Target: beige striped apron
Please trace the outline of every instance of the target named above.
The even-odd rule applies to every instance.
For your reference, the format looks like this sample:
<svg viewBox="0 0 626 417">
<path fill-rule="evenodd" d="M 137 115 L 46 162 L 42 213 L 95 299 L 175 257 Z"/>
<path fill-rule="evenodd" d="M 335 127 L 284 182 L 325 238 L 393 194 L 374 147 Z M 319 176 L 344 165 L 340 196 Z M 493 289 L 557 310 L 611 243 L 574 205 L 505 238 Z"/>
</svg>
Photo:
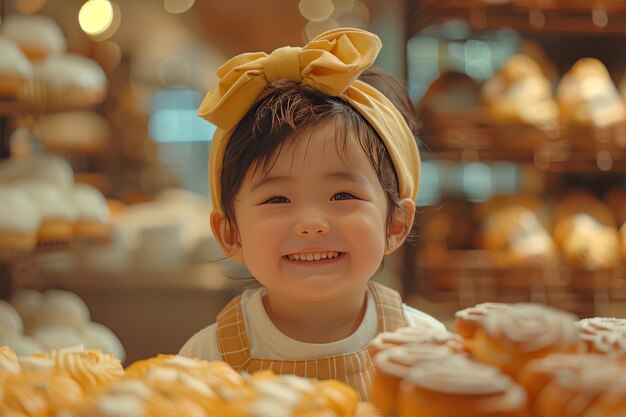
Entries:
<svg viewBox="0 0 626 417">
<path fill-rule="evenodd" d="M 327 379 L 335 379 L 343 382 L 354 388 L 359 394 L 361 400 L 366 400 L 368 396 L 375 370 L 367 348 L 351 353 L 327 357 L 315 358 L 307 360 L 275 360 L 251 357 L 249 345 L 241 308 L 240 296 L 236 296 L 217 316 L 217 327 L 218 343 L 222 360 L 230 364 L 234 369 L 251 373 L 261 370 L 269 369 L 278 374 L 290 374 L 322 380 Z M 370 283 L 369 288 L 375 301 L 378 318 L 378 332 L 393 331 L 398 328 L 406 326 L 400 294 L 396 291 L 377 283 Z"/>
</svg>

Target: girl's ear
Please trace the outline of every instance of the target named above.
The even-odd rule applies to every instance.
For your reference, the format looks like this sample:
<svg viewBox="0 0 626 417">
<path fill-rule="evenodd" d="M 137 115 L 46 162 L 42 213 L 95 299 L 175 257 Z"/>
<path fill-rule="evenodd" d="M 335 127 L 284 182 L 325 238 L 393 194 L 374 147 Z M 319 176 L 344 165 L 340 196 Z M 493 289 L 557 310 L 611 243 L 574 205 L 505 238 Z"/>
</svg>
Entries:
<svg viewBox="0 0 626 417">
<path fill-rule="evenodd" d="M 404 198 L 399 203 L 399 207 L 395 207 L 393 211 L 391 221 L 387 230 L 387 243 L 385 251 L 385 256 L 396 250 L 405 240 L 412 227 L 415 215 L 415 204 L 412 199 Z"/>
<path fill-rule="evenodd" d="M 217 241 L 222 249 L 228 257 L 238 264 L 244 264 L 244 260 L 242 250 L 238 233 L 235 226 L 229 221 L 221 210 L 214 210 L 211 214 L 211 226 Z"/>
</svg>

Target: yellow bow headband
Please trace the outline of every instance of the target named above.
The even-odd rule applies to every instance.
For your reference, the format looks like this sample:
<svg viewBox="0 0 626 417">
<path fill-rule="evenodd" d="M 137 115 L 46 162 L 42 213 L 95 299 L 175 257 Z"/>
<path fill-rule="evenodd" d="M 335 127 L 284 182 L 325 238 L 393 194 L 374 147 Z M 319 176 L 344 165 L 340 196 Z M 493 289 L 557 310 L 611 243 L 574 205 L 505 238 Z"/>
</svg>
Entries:
<svg viewBox="0 0 626 417">
<path fill-rule="evenodd" d="M 221 208 L 221 176 L 224 154 L 232 130 L 262 94 L 266 85 L 282 78 L 310 85 L 328 95 L 341 97 L 354 107 L 372 125 L 383 141 L 390 155 L 398 178 L 400 198 L 411 198 L 414 202 L 417 196 L 420 168 L 419 152 L 412 133 L 399 111 L 385 96 L 369 85 L 356 79 L 361 73 L 372 65 L 382 46 L 379 38 L 374 34 L 358 29 L 341 28 L 325 32 L 303 47 L 285 47 L 277 49 L 269 55 L 262 52 L 241 54 L 231 59 L 216 71 L 220 81 L 218 87 L 208 92 L 197 113 L 218 127 L 212 141 L 209 158 L 210 185 L 212 201 L 215 208 Z"/>
</svg>

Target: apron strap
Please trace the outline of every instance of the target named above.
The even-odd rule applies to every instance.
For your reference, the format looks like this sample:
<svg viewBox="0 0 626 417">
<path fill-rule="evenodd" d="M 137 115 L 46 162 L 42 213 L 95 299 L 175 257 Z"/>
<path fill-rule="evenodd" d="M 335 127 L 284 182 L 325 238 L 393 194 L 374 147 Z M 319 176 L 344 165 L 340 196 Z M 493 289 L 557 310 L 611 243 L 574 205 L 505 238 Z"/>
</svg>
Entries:
<svg viewBox="0 0 626 417">
<path fill-rule="evenodd" d="M 227 306 L 217 315 L 217 333 L 218 345 L 222 359 L 238 371 L 243 370 L 246 366 L 250 359 L 250 350 L 241 308 L 241 296 L 237 296 L 227 304 Z"/>
<path fill-rule="evenodd" d="M 369 288 L 375 300 L 378 317 L 378 332 L 390 332 L 402 327 L 408 326 L 404 314 L 402 299 L 399 292 L 376 282 L 369 282 Z"/>
</svg>

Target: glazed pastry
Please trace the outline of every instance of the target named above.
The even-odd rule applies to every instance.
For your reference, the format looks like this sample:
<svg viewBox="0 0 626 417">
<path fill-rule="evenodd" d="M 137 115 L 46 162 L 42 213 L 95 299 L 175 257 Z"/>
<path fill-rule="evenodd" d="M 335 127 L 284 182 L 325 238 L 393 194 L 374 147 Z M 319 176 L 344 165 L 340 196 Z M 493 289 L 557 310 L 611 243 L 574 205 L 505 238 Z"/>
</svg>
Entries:
<svg viewBox="0 0 626 417">
<path fill-rule="evenodd" d="M 0 63 L 0 96 L 16 97 L 23 86 L 28 80 L 32 78 L 33 72 L 31 64 L 19 48 L 15 42 L 5 37 L 0 36 L 0 55 L 3 59 Z"/>
<path fill-rule="evenodd" d="M 518 382 L 525 387 L 528 394 L 531 411 L 536 412 L 535 408 L 537 400 L 545 388 L 560 374 L 565 373 L 575 379 L 585 368 L 599 368 L 616 365 L 605 356 L 598 354 L 573 354 L 555 353 L 542 358 L 532 360 L 525 365 L 518 375 Z"/>
<path fill-rule="evenodd" d="M 584 352 L 588 352 L 608 354 L 615 356 L 626 356 L 626 319 L 601 317 L 582 319 L 575 324 L 579 330 L 579 338 L 582 342 L 580 349 Z"/>
<path fill-rule="evenodd" d="M 20 412 L 29 417 L 53 416 L 62 411 L 70 411 L 77 407 L 83 399 L 83 391 L 79 385 L 63 371 L 54 370 L 49 372 L 33 372 L 25 371 L 11 376 L 4 382 L 4 404 L 9 408 Z"/>
<path fill-rule="evenodd" d="M 395 415 L 399 388 L 401 381 L 407 377 L 412 369 L 431 362 L 450 361 L 463 361 L 467 360 L 465 356 L 455 353 L 448 347 L 436 345 L 410 345 L 399 346 L 384 350 L 375 356 L 373 360 L 376 371 L 369 399 L 376 408 L 384 415 Z"/>
<path fill-rule="evenodd" d="M 441 330 L 426 330 L 418 328 L 409 327 L 405 327 L 392 332 L 387 332 L 379 333 L 370 343 L 368 348 L 371 357 L 375 357 L 380 352 L 393 347 L 410 344 L 415 345 L 423 344 L 432 345 L 444 345 L 457 352 L 463 352 L 464 350 L 462 339 L 456 334 Z"/>
<path fill-rule="evenodd" d="M 593 58 L 581 58 L 572 67 L 562 78 L 558 87 L 556 95 L 563 121 L 568 124 L 601 128 L 626 121 L 626 108 L 608 71 L 602 62 Z"/>
<path fill-rule="evenodd" d="M 119 360 L 116 359 L 110 355 L 103 354 L 98 350 L 85 350 L 81 347 L 63 349 L 50 352 L 47 357 L 53 360 L 56 368 L 64 370 L 87 392 L 100 388 L 124 376 L 124 370 Z"/>
<path fill-rule="evenodd" d="M 462 337 L 466 339 L 472 339 L 479 327 L 482 327 L 482 324 L 486 316 L 490 314 L 499 312 L 510 307 L 510 304 L 500 303 L 495 303 L 487 302 L 455 312 L 455 328 Z"/>
<path fill-rule="evenodd" d="M 64 51 L 66 47 L 66 42 L 62 30 L 54 20 L 47 16 L 35 14 L 16 14 L 9 15 L 5 18 L 1 27 L 1 31 L 2 35 L 16 42 L 25 54 L 32 59 L 37 59 Z"/>
<path fill-rule="evenodd" d="M 626 415 L 626 377 L 622 375 L 612 382 L 607 388 L 593 403 L 589 408 L 584 416 L 585 417 L 621 417 Z"/>
<path fill-rule="evenodd" d="M 614 227 L 603 225 L 587 214 L 581 213 L 564 219 L 556 224 L 554 235 L 563 255 L 564 259 L 569 265 L 593 270 L 611 268 L 617 266 L 620 261 L 620 244 L 618 232 Z"/>
<path fill-rule="evenodd" d="M 497 74 L 485 83 L 481 91 L 482 97 L 486 103 L 488 111 L 495 120 L 505 122 L 517 122 L 545 128 L 556 127 L 559 112 L 557 104 L 553 98 L 550 83 L 538 64 L 532 59 L 525 55 L 517 54 L 510 58 Z"/>
<path fill-rule="evenodd" d="M 550 236 L 537 217 L 532 211 L 522 206 L 509 206 L 488 216 L 483 224 L 482 231 L 482 242 L 485 249 L 493 252 L 498 263 L 506 265 L 514 265 L 534 260 L 547 260 L 555 257 L 555 246 Z"/>
<path fill-rule="evenodd" d="M 478 329 L 474 338 L 474 345 L 473 356 L 479 361 L 499 367 L 505 373 L 515 377 L 519 371 L 528 361 L 545 356 L 551 353 L 561 352 L 565 353 L 574 352 L 577 344 L 577 332 L 575 324 L 577 319 L 574 315 L 542 305 L 522 303 L 511 305 L 511 308 L 501 310 L 496 314 L 487 315 L 483 322 L 483 327 Z"/>
<path fill-rule="evenodd" d="M 626 369 L 615 363 L 607 366 L 597 367 L 585 367 L 574 377 L 568 372 L 559 373 L 553 381 L 549 383 L 539 395 L 535 407 L 537 417 L 551 417 L 555 416 L 574 417 L 584 417 L 589 409 L 615 380 L 623 376 Z"/>
<path fill-rule="evenodd" d="M 398 404 L 397 417 L 448 417 L 452 416 L 475 417 L 528 417 L 527 398 L 524 389 L 507 376 L 501 373 L 497 368 L 469 361 L 465 361 L 462 366 L 456 362 L 440 362 L 412 369 L 408 377 L 401 383 Z"/>
<path fill-rule="evenodd" d="M 193 359 L 178 355 L 170 355 L 160 354 L 155 357 L 144 360 L 137 361 L 126 368 L 126 375 L 130 378 L 144 378 L 152 368 L 169 368 L 177 370 L 210 382 L 212 385 L 224 385 L 234 387 L 240 386 L 244 383 L 241 375 L 232 369 L 227 363 L 219 361 L 206 361 L 198 359 Z"/>
</svg>

